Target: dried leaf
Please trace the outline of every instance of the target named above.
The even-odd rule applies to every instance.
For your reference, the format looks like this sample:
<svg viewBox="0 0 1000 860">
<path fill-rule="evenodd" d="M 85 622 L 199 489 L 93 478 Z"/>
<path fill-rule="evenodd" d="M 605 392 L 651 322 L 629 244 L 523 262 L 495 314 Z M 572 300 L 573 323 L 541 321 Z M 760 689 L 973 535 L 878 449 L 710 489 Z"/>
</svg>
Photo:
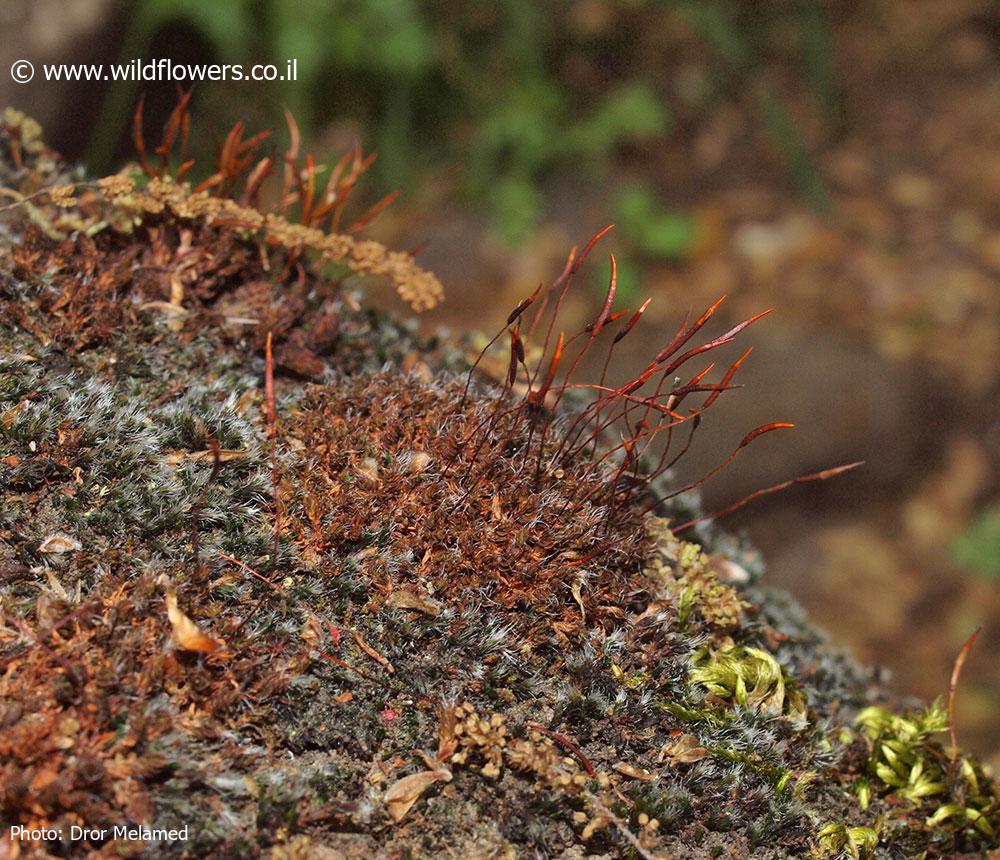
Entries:
<svg viewBox="0 0 1000 860">
<path fill-rule="evenodd" d="M 423 451 L 414 451 L 410 458 L 408 469 L 409 473 L 417 474 L 421 473 L 427 469 L 433 458 L 427 453 Z"/>
<path fill-rule="evenodd" d="M 177 466 L 186 461 L 199 462 L 206 460 L 213 460 L 217 454 L 219 463 L 226 463 L 242 459 L 247 456 L 247 452 L 239 450 L 218 449 L 217 452 L 206 450 L 192 452 L 180 451 L 168 451 L 163 458 L 166 465 Z"/>
<path fill-rule="evenodd" d="M 454 706 L 443 708 L 439 724 L 439 740 L 436 758 L 438 762 L 449 762 L 457 750 L 458 742 L 455 732 L 457 717 Z"/>
<path fill-rule="evenodd" d="M 395 822 L 401 821 L 415 803 L 430 786 L 437 782 L 449 782 L 452 778 L 451 771 L 446 768 L 424 771 L 404 777 L 393 784 L 387 791 L 384 798 L 389 813 Z"/>
<path fill-rule="evenodd" d="M 176 595 L 172 591 L 167 593 L 166 599 L 168 618 L 172 626 L 174 637 L 178 646 L 185 650 L 206 653 L 213 653 L 221 648 L 220 643 L 203 632 L 194 621 L 178 608 Z"/>
<path fill-rule="evenodd" d="M 722 554 L 715 554 L 709 557 L 709 567 L 717 576 L 719 580 L 728 584 L 744 584 L 749 582 L 751 578 L 750 574 L 745 568 L 733 561 L 724 557 Z"/>
<path fill-rule="evenodd" d="M 370 484 L 377 484 L 379 480 L 379 475 L 378 462 L 373 458 L 369 457 L 364 459 L 356 468 L 356 473 L 365 481 Z"/>
<path fill-rule="evenodd" d="M 582 584 L 578 581 L 571 586 L 571 592 L 574 599 L 580 609 L 581 617 L 581 623 L 585 623 L 586 619 L 586 613 L 581 591 Z"/>
<path fill-rule="evenodd" d="M 188 310 L 179 305 L 163 301 L 150 301 L 140 305 L 140 310 L 150 310 L 157 311 L 171 317 L 183 317 L 188 315 Z"/>
<path fill-rule="evenodd" d="M 170 279 L 170 305 L 182 306 L 185 292 L 183 282 L 175 276 Z"/>
<path fill-rule="evenodd" d="M 58 554 L 77 551 L 82 549 L 82 544 L 75 539 L 61 532 L 56 532 L 47 536 L 42 542 L 39 547 L 40 552 L 48 554 Z"/>
<path fill-rule="evenodd" d="M 355 630 L 350 631 L 359 648 L 366 654 L 382 666 L 391 674 L 396 671 L 389 660 L 366 642 Z"/>
<path fill-rule="evenodd" d="M 612 768 L 617 772 L 629 778 L 645 782 L 651 782 L 655 780 L 655 776 L 644 769 L 625 763 L 618 763 Z"/>
<path fill-rule="evenodd" d="M 442 611 L 441 605 L 434 601 L 406 589 L 395 589 L 386 600 L 386 605 L 406 609 L 418 611 L 436 618 Z"/>
<path fill-rule="evenodd" d="M 311 648 L 317 648 L 323 637 L 323 628 L 318 617 L 313 613 L 307 609 L 306 612 L 306 619 L 300 629 L 300 636 L 307 645 Z"/>
<path fill-rule="evenodd" d="M 711 754 L 701 745 L 695 736 L 688 734 L 683 734 L 672 743 L 664 745 L 659 757 L 662 762 L 666 757 L 676 764 L 685 764 L 694 763 L 707 757 Z"/>
</svg>

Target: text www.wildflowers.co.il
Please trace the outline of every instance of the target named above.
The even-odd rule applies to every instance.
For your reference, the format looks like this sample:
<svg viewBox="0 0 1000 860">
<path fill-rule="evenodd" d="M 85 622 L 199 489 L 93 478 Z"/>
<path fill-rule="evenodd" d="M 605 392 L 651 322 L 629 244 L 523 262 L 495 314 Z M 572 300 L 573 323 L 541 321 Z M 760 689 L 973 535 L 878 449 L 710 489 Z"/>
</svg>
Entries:
<svg viewBox="0 0 1000 860">
<path fill-rule="evenodd" d="M 191 83 L 205 81 L 297 81 L 297 59 L 288 59 L 283 68 L 275 64 L 200 64 L 178 63 L 166 58 L 149 60 L 135 59 L 125 63 L 103 64 L 42 64 L 44 78 L 49 81 L 166 81 Z"/>
</svg>

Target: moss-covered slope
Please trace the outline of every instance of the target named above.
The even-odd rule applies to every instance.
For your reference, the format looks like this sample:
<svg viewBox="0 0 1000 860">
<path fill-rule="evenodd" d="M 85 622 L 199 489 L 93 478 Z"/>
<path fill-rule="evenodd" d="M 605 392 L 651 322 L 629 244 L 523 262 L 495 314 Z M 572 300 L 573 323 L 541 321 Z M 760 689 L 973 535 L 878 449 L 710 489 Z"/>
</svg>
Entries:
<svg viewBox="0 0 1000 860">
<path fill-rule="evenodd" d="M 668 527 L 684 503 L 644 515 L 638 495 L 603 494 L 602 448 L 584 445 L 558 469 L 540 469 L 524 452 L 563 455 L 575 425 L 555 422 L 544 438 L 503 411 L 508 387 L 478 379 L 467 392 L 461 349 L 418 341 L 408 328 L 362 307 L 347 279 L 322 274 L 297 245 L 261 238 L 277 225 L 234 224 L 215 207 L 182 207 L 183 188 L 159 207 L 121 202 L 136 189 L 43 192 L 78 181 L 47 152 L 23 119 L 8 113 L 0 140 L 0 176 L 15 204 L 4 213 L 0 277 L 0 816 L 4 826 L 56 828 L 63 837 L 21 842 L 26 856 L 399 857 L 659 857 L 953 856 L 998 847 L 995 788 L 978 765 L 936 742 L 947 723 L 939 708 L 908 715 L 882 709 L 874 679 L 826 648 L 788 598 L 760 590 L 754 553 L 705 528 L 696 543 L 679 539 Z M 71 838 L 72 825 L 107 829 L 106 837 Z M 117 838 L 114 826 L 153 829 Z M 170 840 L 161 831 L 183 828 L 187 839 Z"/>
</svg>

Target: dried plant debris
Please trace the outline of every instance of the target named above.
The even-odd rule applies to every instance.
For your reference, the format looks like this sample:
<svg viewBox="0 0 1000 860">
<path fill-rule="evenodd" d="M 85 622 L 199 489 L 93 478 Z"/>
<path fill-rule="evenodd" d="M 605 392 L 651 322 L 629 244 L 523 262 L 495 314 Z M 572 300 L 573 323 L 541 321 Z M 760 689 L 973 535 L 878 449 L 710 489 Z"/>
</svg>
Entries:
<svg viewBox="0 0 1000 860">
<path fill-rule="evenodd" d="M 177 201 L 130 210 L 142 223 L 112 224 L 139 185 L 81 183 L 45 149 L 29 120 L 4 114 L 0 176 L 10 192 L 0 282 L 0 824 L 62 832 L 12 848 L 26 856 L 747 858 L 976 856 L 998 846 L 997 790 L 983 766 L 938 742 L 949 721 L 941 707 L 911 714 L 894 707 L 870 675 L 828 650 L 788 598 L 758 588 L 759 561 L 698 514 L 691 495 L 702 481 L 675 484 L 670 473 L 708 408 L 729 389 L 745 352 L 711 383 L 711 367 L 677 379 L 687 361 L 725 348 L 738 332 L 696 342 L 712 311 L 679 329 L 638 376 L 619 386 L 583 378 L 583 354 L 603 349 L 606 363 L 643 314 L 614 310 L 614 283 L 593 322 L 577 335 L 559 334 L 558 306 L 593 242 L 571 258 L 551 289 L 522 301 L 496 339 L 500 364 L 487 352 L 472 373 L 456 358 L 462 351 L 421 342 L 405 327 L 360 306 L 342 283 L 319 273 L 316 256 L 260 241 L 262 226 L 237 225 Z M 178 194 L 253 206 L 255 140 L 238 129 L 227 139 L 228 155 L 208 187 Z M 306 230 L 337 229 L 335 206 L 312 187 L 315 172 L 287 152 L 280 171 Z M 140 148 L 154 194 L 175 194 L 183 165 Z M 748 433 L 720 467 L 782 423 Z M 164 143 L 178 145 L 186 124 L 182 107 Z M 351 156 L 333 187 L 361 170 Z"/>
<path fill-rule="evenodd" d="M 269 131 L 244 139 L 242 123 L 232 129 L 221 150 L 212 176 L 193 188 L 182 180 L 194 161 L 171 165 L 174 149 L 182 160 L 191 121 L 186 108 L 190 92 L 183 97 L 164 128 L 155 166 L 147 157 L 142 131 L 141 103 L 137 112 L 135 138 L 141 170 L 128 171 L 91 182 L 54 183 L 67 172 L 39 141 L 37 124 L 9 109 L 0 121 L 0 148 L 4 148 L 14 175 L 27 171 L 34 179 L 6 187 L 4 196 L 14 202 L 4 208 L 23 208 L 38 232 L 51 241 L 77 235 L 91 239 L 106 232 L 125 234 L 166 224 L 180 231 L 195 224 L 229 235 L 238 234 L 247 251 L 256 255 L 264 269 L 291 270 L 304 254 L 311 254 L 319 265 L 335 264 L 356 275 L 386 277 L 417 311 L 433 307 L 443 298 L 443 288 L 435 276 L 417 267 L 410 254 L 390 250 L 376 242 L 355 237 L 391 203 L 394 196 L 381 201 L 343 227 L 343 216 L 354 189 L 374 158 L 363 158 L 359 149 L 347 153 L 330 171 L 325 187 L 317 186 L 318 168 L 310 154 L 300 158 L 298 130 L 288 114 L 290 145 L 282 157 L 282 181 L 274 211 L 263 211 L 259 202 L 265 181 L 276 171 L 277 156 L 256 157 Z M 161 280 L 173 277 L 179 285 L 162 303 L 182 312 L 183 282 L 196 280 L 190 268 L 204 252 L 201 241 L 192 247 L 179 239 L 180 252 L 193 250 L 193 258 L 164 261 L 156 271 Z M 25 160 L 29 155 L 38 163 L 34 171 L 27 170 Z"/>
</svg>

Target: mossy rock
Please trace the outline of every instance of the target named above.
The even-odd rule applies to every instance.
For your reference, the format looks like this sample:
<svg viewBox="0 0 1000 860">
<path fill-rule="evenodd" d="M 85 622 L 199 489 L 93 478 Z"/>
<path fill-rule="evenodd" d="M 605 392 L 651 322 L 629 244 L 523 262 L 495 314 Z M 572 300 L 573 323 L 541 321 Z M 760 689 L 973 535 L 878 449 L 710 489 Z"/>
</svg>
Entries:
<svg viewBox="0 0 1000 860">
<path fill-rule="evenodd" d="M 0 140 L 0 179 L 13 192 L 0 235 L 0 813 L 5 827 L 50 828 L 62 837 L 21 843 L 22 856 L 394 857 L 909 857 L 980 856 L 999 846 L 996 788 L 978 764 L 941 746 L 942 712 L 896 713 L 874 676 L 828 648 L 788 598 L 759 588 L 760 563 L 750 549 L 707 526 L 686 542 L 670 529 L 690 498 L 642 514 L 642 494 L 601 496 L 601 442 L 572 449 L 573 420 L 553 420 L 545 438 L 503 412 L 510 387 L 478 374 L 469 387 L 464 345 L 421 341 L 410 327 L 364 307 L 348 278 L 330 275 L 304 254 L 209 212 L 133 206 L 124 220 L 112 201 L 44 190 L 82 181 L 47 151 L 23 120 L 8 113 Z M 574 449 L 558 470 L 539 465 Z"/>
</svg>

